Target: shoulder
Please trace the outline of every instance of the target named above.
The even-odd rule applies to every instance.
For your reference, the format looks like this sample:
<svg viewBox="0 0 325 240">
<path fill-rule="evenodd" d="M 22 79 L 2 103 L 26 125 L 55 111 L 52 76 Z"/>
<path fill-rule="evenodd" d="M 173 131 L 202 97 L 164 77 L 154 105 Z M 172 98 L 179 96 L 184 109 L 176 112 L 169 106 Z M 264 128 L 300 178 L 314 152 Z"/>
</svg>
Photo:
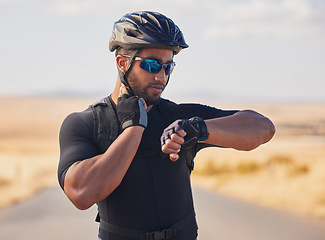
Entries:
<svg viewBox="0 0 325 240">
<path fill-rule="evenodd" d="M 99 109 L 103 106 L 107 106 L 108 105 L 109 97 L 105 97 L 91 104 L 88 108 L 83 111 L 79 112 L 74 112 L 68 115 L 64 120 L 61 127 L 85 128 L 94 127 L 94 118 L 95 112 L 94 114 L 95 109 Z"/>
<path fill-rule="evenodd" d="M 60 134 L 65 133 L 79 132 L 82 133 L 89 133 L 93 131 L 94 124 L 93 115 L 93 114 L 90 108 L 87 108 L 87 109 L 81 112 L 75 112 L 68 115 L 64 120 L 61 126 Z"/>
<path fill-rule="evenodd" d="M 81 112 L 74 112 L 70 114 L 64 119 L 63 123 L 66 124 L 73 122 L 74 123 L 85 123 L 83 124 L 91 123 L 93 120 L 93 114 L 90 108 L 88 108 Z"/>
</svg>

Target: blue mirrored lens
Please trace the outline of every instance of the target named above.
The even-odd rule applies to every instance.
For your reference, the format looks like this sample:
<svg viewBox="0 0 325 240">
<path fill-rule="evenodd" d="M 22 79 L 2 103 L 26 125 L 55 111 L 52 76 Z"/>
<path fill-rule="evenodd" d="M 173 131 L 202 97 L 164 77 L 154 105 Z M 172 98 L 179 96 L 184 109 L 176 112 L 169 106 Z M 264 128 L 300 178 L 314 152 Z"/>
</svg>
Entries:
<svg viewBox="0 0 325 240">
<path fill-rule="evenodd" d="M 163 66 L 166 74 L 166 75 L 170 75 L 172 72 L 174 68 L 175 63 L 173 63 L 163 64 L 155 60 L 147 59 L 143 59 L 145 58 L 141 59 L 140 67 L 145 70 L 151 73 L 155 73 L 155 74 L 159 72 L 160 71 Z"/>
<path fill-rule="evenodd" d="M 145 70 L 152 73 L 157 73 L 161 70 L 162 66 L 160 63 L 154 60 L 147 59 L 143 59 L 140 64 L 140 67 Z"/>
<path fill-rule="evenodd" d="M 168 64 L 165 69 L 166 75 L 170 75 L 172 71 L 174 66 L 172 64 Z"/>
</svg>

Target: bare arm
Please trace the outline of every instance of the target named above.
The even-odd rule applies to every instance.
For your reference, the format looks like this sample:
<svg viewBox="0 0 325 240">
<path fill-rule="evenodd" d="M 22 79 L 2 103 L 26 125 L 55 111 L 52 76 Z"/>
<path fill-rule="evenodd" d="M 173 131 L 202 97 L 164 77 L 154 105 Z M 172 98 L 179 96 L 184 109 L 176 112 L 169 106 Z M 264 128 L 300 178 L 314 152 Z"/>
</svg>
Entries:
<svg viewBox="0 0 325 240">
<path fill-rule="evenodd" d="M 204 142 L 214 145 L 248 151 L 254 149 L 270 140 L 273 136 L 275 132 L 275 128 L 273 124 L 269 119 L 258 113 L 251 110 L 243 110 L 229 116 L 213 119 L 205 120 L 209 134 L 209 138 Z M 184 141 L 185 132 L 182 130 L 172 134 L 171 138 L 165 142 L 165 144 L 161 147 L 163 152 L 170 155 L 170 159 L 174 161 L 178 159 L 178 153 L 181 149 L 181 145 Z"/>
<path fill-rule="evenodd" d="M 72 165 L 67 172 L 65 179 L 64 190 L 71 202 L 78 208 L 83 210 L 89 208 L 95 203 L 104 199 L 113 192 L 116 187 L 120 184 L 134 157 L 140 143 L 144 129 L 143 127 L 136 126 L 125 129 L 111 145 L 104 154 L 96 156 L 92 158 L 77 162 Z"/>
<path fill-rule="evenodd" d="M 205 122 L 207 126 L 209 134 L 209 138 L 206 143 L 214 145 L 232 148 L 239 150 L 243 150 L 248 151 L 254 149 L 263 144 L 269 141 L 273 136 L 275 132 L 275 128 L 273 124 L 269 119 L 258 113 L 251 110 L 244 110 L 236 113 L 232 115 L 220 118 L 213 119 L 207 120 Z"/>
<path fill-rule="evenodd" d="M 105 153 L 91 158 L 76 162 L 70 166 L 65 176 L 64 183 L 64 190 L 67 196 L 76 207 L 82 210 L 87 209 L 95 203 L 104 199 L 108 196 L 119 186 L 131 163 L 136 153 L 141 141 L 142 135 L 147 124 L 147 106 L 144 100 L 129 96 L 124 94 L 128 93 L 126 88 L 123 84 L 118 91 L 121 98 L 117 103 L 117 114 L 122 126 L 122 132 L 112 144 L 108 148 Z"/>
</svg>

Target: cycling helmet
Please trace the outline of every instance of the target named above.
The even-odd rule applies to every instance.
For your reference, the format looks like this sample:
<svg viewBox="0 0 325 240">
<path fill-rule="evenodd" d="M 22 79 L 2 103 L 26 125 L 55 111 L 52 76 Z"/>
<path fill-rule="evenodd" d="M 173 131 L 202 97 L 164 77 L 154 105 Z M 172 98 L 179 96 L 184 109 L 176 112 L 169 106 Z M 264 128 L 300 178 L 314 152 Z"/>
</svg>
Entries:
<svg viewBox="0 0 325 240">
<path fill-rule="evenodd" d="M 163 48 L 173 50 L 175 55 L 180 52 L 183 48 L 187 48 L 188 46 L 185 41 L 181 31 L 171 19 L 157 12 L 143 11 L 131 13 L 125 15 L 115 23 L 111 39 L 110 38 L 109 49 L 112 53 L 115 49 L 122 48 L 129 50 L 145 48 Z"/>
<path fill-rule="evenodd" d="M 126 77 L 133 62 L 133 60 L 138 50 L 144 48 L 159 48 L 172 50 L 176 56 L 183 48 L 187 48 L 188 46 L 185 41 L 182 33 L 172 20 L 157 12 L 143 11 L 131 13 L 125 15 L 116 22 L 115 21 L 113 32 L 109 44 L 109 50 L 112 52 L 121 48 L 132 51 L 130 55 L 128 64 L 125 74 L 118 67 L 118 72 L 120 80 L 126 87 L 130 95 L 134 95 L 133 90 L 128 82 Z M 168 77 L 167 83 L 168 83 L 170 75 Z"/>
</svg>

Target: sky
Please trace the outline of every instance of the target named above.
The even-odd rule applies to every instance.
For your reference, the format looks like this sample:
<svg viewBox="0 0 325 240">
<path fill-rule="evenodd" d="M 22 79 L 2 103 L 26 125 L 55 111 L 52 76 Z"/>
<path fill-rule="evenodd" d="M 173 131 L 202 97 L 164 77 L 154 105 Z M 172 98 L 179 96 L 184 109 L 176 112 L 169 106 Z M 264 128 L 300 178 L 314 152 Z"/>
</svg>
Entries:
<svg viewBox="0 0 325 240">
<path fill-rule="evenodd" d="M 33 95 L 43 95 L 97 96 L 100 98 L 110 94 L 115 85 L 117 74 L 114 55 L 107 50 L 114 22 L 127 13 L 140 10 L 149 10 L 158 11 L 173 19 L 182 31 L 189 48 L 182 51 L 175 58 L 176 66 L 163 96 L 170 99 L 189 99 L 194 101 L 203 99 L 245 101 L 300 102 L 325 103 L 325 0 L 319 0 L 143 0 L 114 0 L 0 0 L 0 96 Z"/>
</svg>

